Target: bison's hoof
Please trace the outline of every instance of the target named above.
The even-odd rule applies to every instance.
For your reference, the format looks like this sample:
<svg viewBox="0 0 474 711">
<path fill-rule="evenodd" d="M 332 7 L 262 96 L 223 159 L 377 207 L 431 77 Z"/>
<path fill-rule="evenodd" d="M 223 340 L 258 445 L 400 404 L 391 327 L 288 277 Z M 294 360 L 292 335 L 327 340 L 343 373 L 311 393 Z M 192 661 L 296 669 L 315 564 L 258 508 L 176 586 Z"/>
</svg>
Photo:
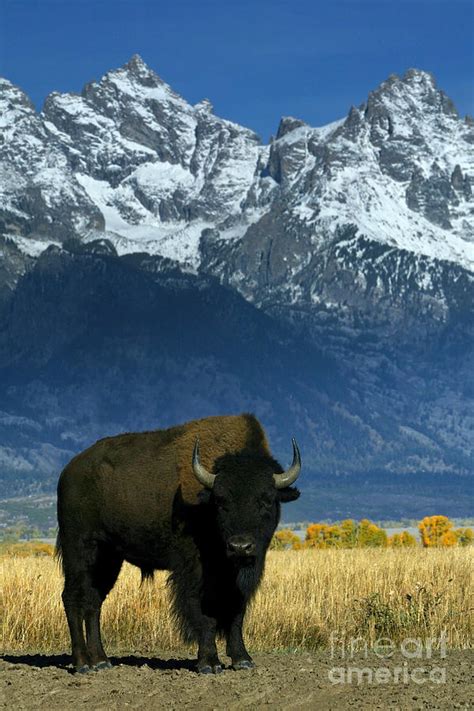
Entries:
<svg viewBox="0 0 474 711">
<path fill-rule="evenodd" d="M 208 665 L 205 666 L 199 667 L 198 666 L 197 670 L 199 674 L 209 674 L 213 673 L 212 671 L 212 667 Z"/>
<path fill-rule="evenodd" d="M 93 666 L 94 671 L 99 671 L 112 668 L 112 664 L 109 660 L 105 660 L 98 663 Z"/>
<path fill-rule="evenodd" d="M 91 668 L 86 664 L 83 665 L 79 667 L 76 667 L 76 673 L 83 674 L 89 673 L 91 670 Z"/>
<path fill-rule="evenodd" d="M 251 660 L 242 660 L 232 664 L 234 670 L 242 670 L 251 669 L 255 667 L 255 663 Z"/>
<path fill-rule="evenodd" d="M 219 664 L 215 664 L 217 665 L 210 665 L 198 666 L 197 671 L 201 674 L 213 674 L 211 673 L 217 674 L 222 672 L 223 670 L 222 666 Z"/>
</svg>

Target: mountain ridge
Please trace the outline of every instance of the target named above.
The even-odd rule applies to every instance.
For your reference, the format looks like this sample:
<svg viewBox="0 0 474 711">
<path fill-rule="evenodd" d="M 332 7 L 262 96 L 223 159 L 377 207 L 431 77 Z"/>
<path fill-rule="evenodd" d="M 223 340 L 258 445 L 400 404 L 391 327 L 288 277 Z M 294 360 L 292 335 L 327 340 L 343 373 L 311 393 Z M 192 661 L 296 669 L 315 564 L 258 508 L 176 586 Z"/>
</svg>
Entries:
<svg viewBox="0 0 474 711">
<path fill-rule="evenodd" d="M 0 448 L 0 472 L 39 471 L 46 482 L 66 456 L 91 442 L 95 434 L 172 423 L 158 413 L 151 393 L 165 393 L 170 418 L 180 421 L 220 411 L 255 410 L 281 447 L 290 415 L 313 475 L 360 477 L 404 488 L 408 476 L 471 477 L 474 416 L 472 392 L 474 223 L 474 122 L 461 118 L 429 73 L 415 70 L 391 76 L 342 119 L 316 129 L 291 115 L 281 119 L 275 137 L 265 146 L 254 132 L 215 115 L 208 99 L 189 105 L 136 55 L 127 64 L 86 85 L 81 94 L 51 94 L 37 113 L 25 93 L 0 79 L 0 402 L 0 430 L 7 444 Z M 201 322 L 212 324 L 213 335 L 208 342 L 186 315 L 199 303 Z M 133 404 L 130 414 L 121 405 L 107 410 L 106 399 L 114 388 Z M 183 376 L 191 389 L 202 367 L 206 385 L 192 400 L 182 386 Z M 180 355 L 174 319 L 183 325 L 184 341 Z M 67 373 L 63 384 L 56 379 L 62 363 Z M 164 349 L 156 340 L 157 318 Z M 166 376 L 150 365 L 162 362 Z M 229 329 L 222 304 L 229 308 Z M 166 303 L 175 311 L 166 317 Z"/>
<path fill-rule="evenodd" d="M 32 131 L 48 142 L 47 163 L 57 163 L 67 199 L 80 210 L 86 202 L 90 218 L 82 221 L 74 214 L 59 227 L 83 238 L 96 238 L 95 231 L 108 231 L 119 252 L 152 250 L 195 269 L 199 263 L 199 240 L 204 230 L 218 230 L 220 240 L 234 239 L 267 213 L 273 202 L 288 202 L 301 227 L 333 234 L 337 226 L 356 223 L 362 235 L 416 252 L 459 263 L 471 270 L 474 262 L 471 178 L 474 162 L 465 145 L 474 142 L 472 121 L 460 119 L 450 99 L 437 87 L 431 74 L 410 69 L 401 77 L 390 75 L 359 108 L 352 107 L 346 118 L 316 129 L 299 120 L 288 117 L 281 119 L 276 138 L 264 146 L 253 131 L 213 115 L 211 102 L 204 100 L 192 106 L 172 90 L 137 54 L 122 67 L 109 72 L 99 81 L 86 84 L 81 94 L 50 93 L 38 114 L 25 95 L 11 86 L 11 93 L 28 116 Z M 35 227 L 38 233 L 55 237 L 54 200 L 41 179 L 41 170 L 51 180 L 55 172 L 39 157 L 37 188 L 45 193 L 47 223 Z M 398 215 L 384 226 L 379 212 L 387 214 L 395 199 Z M 367 196 L 359 192 L 361 179 L 367 187 Z M 416 238 L 417 227 L 424 230 L 422 238 Z M 303 198 L 291 194 L 291 184 Z M 387 202 L 381 193 L 393 191 Z M 376 180 L 371 180 L 370 171 L 377 171 Z M 446 138 L 453 134 L 448 151 Z M 23 250 L 29 247 L 24 241 L 19 243 Z M 359 202 L 358 214 L 353 208 Z"/>
</svg>

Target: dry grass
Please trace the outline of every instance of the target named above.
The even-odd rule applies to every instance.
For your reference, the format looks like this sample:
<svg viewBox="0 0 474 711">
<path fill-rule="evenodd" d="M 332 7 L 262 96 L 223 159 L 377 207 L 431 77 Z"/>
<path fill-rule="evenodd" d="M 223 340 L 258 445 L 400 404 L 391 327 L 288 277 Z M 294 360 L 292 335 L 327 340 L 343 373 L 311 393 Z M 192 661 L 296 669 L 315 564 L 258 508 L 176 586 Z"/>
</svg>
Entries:
<svg viewBox="0 0 474 711">
<path fill-rule="evenodd" d="M 247 617 L 246 634 L 249 648 L 255 650 L 313 648 L 326 645 L 332 632 L 341 638 L 361 637 L 370 644 L 380 637 L 389 637 L 396 642 L 407 637 L 438 639 L 443 632 L 450 647 L 470 647 L 473 637 L 473 602 L 469 597 L 472 581 L 473 549 L 406 549 L 317 550 L 269 552 L 264 581 Z M 1 649 L 13 652 L 62 652 L 70 647 L 61 600 L 62 579 L 57 563 L 50 557 L 18 557 L 10 553 L 0 558 L 1 601 L 0 605 Z M 126 564 L 103 609 L 103 630 L 108 652 L 115 653 L 132 650 L 144 653 L 159 650 L 182 652 L 186 650 L 173 627 L 170 615 L 165 574 L 157 574 L 154 582 L 140 586 L 139 571 Z"/>
</svg>

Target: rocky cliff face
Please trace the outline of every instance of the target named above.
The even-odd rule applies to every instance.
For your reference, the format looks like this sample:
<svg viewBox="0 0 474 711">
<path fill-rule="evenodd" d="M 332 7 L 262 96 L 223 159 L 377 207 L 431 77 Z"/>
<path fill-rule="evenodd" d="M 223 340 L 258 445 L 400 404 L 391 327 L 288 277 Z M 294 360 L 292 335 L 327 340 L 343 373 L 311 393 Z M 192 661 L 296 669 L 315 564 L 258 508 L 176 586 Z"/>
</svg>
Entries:
<svg viewBox="0 0 474 711">
<path fill-rule="evenodd" d="M 434 471 L 468 474 L 474 412 L 472 406 L 472 311 L 474 248 L 474 123 L 461 117 L 430 74 L 416 70 L 388 78 L 358 107 L 352 107 L 345 118 L 318 129 L 292 117 L 283 118 L 270 145 L 264 145 L 252 131 L 215 116 L 208 99 L 192 107 L 157 76 L 137 55 L 126 65 L 85 86 L 81 95 L 53 93 L 39 114 L 22 91 L 0 79 L 0 303 L 3 334 L 0 344 L 0 366 L 10 384 L 28 361 L 48 393 L 51 362 L 60 363 L 63 349 L 86 331 L 77 328 L 95 307 L 87 295 L 112 300 L 110 279 L 118 279 L 126 299 L 137 306 L 144 295 L 134 274 L 175 285 L 192 278 L 196 295 L 206 290 L 210 276 L 266 314 L 262 328 L 279 329 L 277 356 L 291 368 L 287 345 L 296 338 L 309 355 L 287 391 L 273 369 L 274 384 L 262 396 L 257 386 L 243 397 L 213 382 L 208 393 L 208 410 L 255 408 L 279 435 L 283 421 L 270 393 L 279 393 L 299 422 L 314 470 L 398 472 Z M 112 362 L 124 373 L 123 349 L 134 352 L 133 342 L 124 338 L 121 346 L 114 339 Z M 23 418 L 28 388 L 12 402 L 6 417 Z M 34 289 L 46 296 L 52 283 L 59 289 L 40 313 Z M 206 300 L 207 318 L 215 327 L 218 305 Z M 240 379 L 239 368 L 214 366 L 227 377 Z M 181 420 L 198 412 L 184 397 Z M 150 345 L 140 350 L 139 363 L 148 361 L 154 352 Z M 68 417 L 67 432 L 80 431 L 78 423 Z M 154 329 L 154 318 L 148 310 L 144 329 Z M 145 369 L 141 389 L 153 375 Z M 325 371 L 320 357 L 338 371 Z M 49 441 L 60 447 L 59 431 Z M 75 268 L 83 275 L 79 284 L 73 277 Z M 239 316 L 240 329 L 245 332 L 246 317 Z M 89 441 L 84 429 L 76 443 Z M 105 396 L 97 382 L 97 402 Z M 166 289 L 159 292 L 161 299 L 171 298 Z M 229 340 L 227 330 L 215 342 Z M 343 390 L 331 389 L 335 378 Z"/>
</svg>

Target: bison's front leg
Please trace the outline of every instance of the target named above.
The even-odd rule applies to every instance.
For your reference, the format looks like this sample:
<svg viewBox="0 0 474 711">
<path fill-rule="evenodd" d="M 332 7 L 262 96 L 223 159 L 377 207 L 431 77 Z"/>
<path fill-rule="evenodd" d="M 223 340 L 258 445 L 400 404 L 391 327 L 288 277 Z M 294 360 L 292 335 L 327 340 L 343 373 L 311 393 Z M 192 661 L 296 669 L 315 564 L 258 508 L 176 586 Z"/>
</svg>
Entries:
<svg viewBox="0 0 474 711">
<path fill-rule="evenodd" d="M 230 623 L 227 634 L 227 645 L 226 652 L 232 661 L 232 667 L 236 670 L 249 669 L 256 666 L 246 649 L 242 634 L 242 629 L 245 612 L 245 606 L 235 614 Z"/>
<path fill-rule="evenodd" d="M 213 618 L 201 613 L 200 626 L 198 642 L 198 652 L 197 669 L 200 674 L 216 673 L 220 673 L 223 669 L 217 653 L 216 640 L 216 620 Z"/>
</svg>

